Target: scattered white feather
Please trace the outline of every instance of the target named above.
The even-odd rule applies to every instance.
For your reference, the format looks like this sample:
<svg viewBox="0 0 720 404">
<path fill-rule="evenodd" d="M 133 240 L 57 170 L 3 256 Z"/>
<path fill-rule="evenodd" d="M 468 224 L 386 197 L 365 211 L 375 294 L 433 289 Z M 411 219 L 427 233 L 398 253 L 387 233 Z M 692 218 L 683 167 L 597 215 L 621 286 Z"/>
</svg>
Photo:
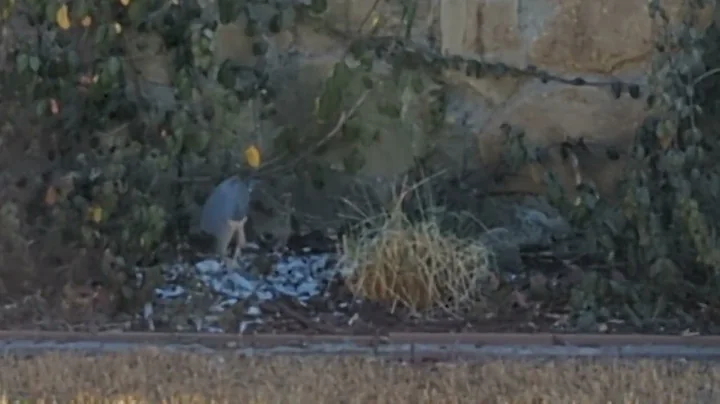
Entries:
<svg viewBox="0 0 720 404">
<path fill-rule="evenodd" d="M 245 252 L 231 268 L 214 259 L 204 259 L 191 266 L 178 264 L 166 268 L 165 273 L 166 284 L 156 290 L 156 298 L 158 303 L 187 300 L 208 299 L 213 301 L 205 308 L 205 317 L 193 319 L 193 327 L 200 331 L 215 332 L 219 329 L 214 320 L 221 317 L 223 313 L 242 303 L 248 304 L 244 311 L 244 318 L 238 322 L 238 333 L 248 332 L 252 325 L 262 323 L 263 311 L 258 303 L 285 297 L 291 297 L 302 303 L 314 297 L 323 295 L 330 281 L 340 272 L 335 265 L 336 260 L 334 254 L 275 255 L 276 261 L 266 276 L 254 275 L 261 272 L 252 266 L 258 256 L 256 251 Z M 188 285 L 188 278 L 192 284 L 197 284 L 205 292 L 196 292 L 195 298 Z"/>
</svg>

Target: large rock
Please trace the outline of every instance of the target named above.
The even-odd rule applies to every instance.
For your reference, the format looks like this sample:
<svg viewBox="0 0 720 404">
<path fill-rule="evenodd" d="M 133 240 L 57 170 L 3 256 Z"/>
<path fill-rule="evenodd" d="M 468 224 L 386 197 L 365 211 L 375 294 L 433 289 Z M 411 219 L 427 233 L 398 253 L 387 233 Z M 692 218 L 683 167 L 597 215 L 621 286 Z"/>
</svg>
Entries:
<svg viewBox="0 0 720 404">
<path fill-rule="evenodd" d="M 643 85 L 650 65 L 655 40 L 661 27 L 649 17 L 646 0 L 540 0 L 529 2 L 517 0 L 456 0 L 441 2 L 442 47 L 449 53 L 481 57 L 485 60 L 502 62 L 519 67 L 531 65 L 564 77 L 579 77 L 596 81 L 622 80 Z M 473 96 L 465 95 L 464 105 L 476 107 L 465 120 L 469 130 L 475 133 L 479 150 L 476 163 L 490 173 L 500 160 L 499 154 L 504 137 L 498 127 L 504 122 L 525 129 L 527 143 L 544 148 L 551 147 L 565 140 L 583 138 L 599 148 L 610 147 L 622 150 L 630 145 L 636 129 L 646 116 L 643 96 L 636 100 L 626 94 L 615 100 L 607 87 L 581 87 L 559 84 L 544 84 L 524 78 L 469 78 L 455 73 L 448 75 L 453 82 L 473 89 Z M 598 181 L 602 192 L 610 193 L 625 164 L 625 159 L 610 160 L 600 150 L 579 161 L 583 177 Z M 540 192 L 543 187 L 532 167 L 526 167 L 517 175 L 496 186 L 496 190 L 509 189 L 516 191 Z M 555 168 L 565 185 L 574 185 L 576 173 L 567 167 L 567 162 L 550 160 L 547 165 Z M 661 2 L 673 22 L 679 21 L 687 1 L 669 0 Z M 703 29 L 710 21 L 713 12 L 707 6 L 699 15 L 699 27 Z M 455 115 L 468 114 L 466 109 L 456 108 Z"/>
<path fill-rule="evenodd" d="M 284 180 L 298 195 L 298 211 L 304 207 L 316 216 L 337 217 L 337 208 L 330 208 L 331 201 L 348 194 L 347 184 L 354 179 L 371 184 L 390 182 L 413 166 L 415 158 L 434 145 L 441 147 L 441 163 L 451 169 L 465 165 L 491 173 L 498 166 L 504 137 L 499 125 L 505 123 L 525 129 L 527 143 L 549 150 L 564 140 L 583 137 L 592 147 L 592 152 L 578 154 L 578 162 L 569 163 L 552 154 L 542 167 L 526 166 L 517 174 L 494 186 L 493 191 L 507 190 L 541 192 L 543 187 L 539 169 L 553 168 L 567 187 L 572 188 L 578 178 L 594 180 L 603 193 L 610 194 L 626 163 L 626 159 L 609 160 L 604 149 L 610 147 L 622 151 L 629 146 L 635 131 L 646 115 L 643 97 L 634 100 L 626 94 L 615 100 L 608 87 L 581 87 L 556 83 L 544 84 L 535 79 L 508 77 L 469 78 L 458 73 L 447 73 L 450 84 L 446 130 L 430 135 L 410 118 L 394 122 L 374 118 L 367 120 L 380 129 L 375 142 L 359 147 L 365 166 L 350 173 L 342 168 L 343 153 L 335 150 L 316 158 L 340 171 L 324 173 L 325 187 L 319 191 L 308 184 L 309 176 Z M 438 35 L 444 51 L 522 67 L 532 65 L 556 75 L 599 81 L 621 80 L 638 84 L 643 88 L 653 52 L 654 40 L 660 28 L 649 16 L 646 0 L 445 0 L 421 2 L 412 37 L 421 40 L 431 31 Z M 271 137 L 260 139 L 264 157 L 270 158 L 279 153 L 275 145 L 282 126 L 295 126 L 302 135 L 318 132 L 313 106 L 334 66 L 344 55 L 348 43 L 337 32 L 356 33 L 364 22 L 363 31 L 369 32 L 373 1 L 329 0 L 329 11 L 324 17 L 327 29 L 304 25 L 270 38 L 271 49 L 276 65 L 273 78 L 283 89 L 278 98 L 279 116 L 263 133 Z M 229 58 L 252 64 L 256 61 L 241 25 L 232 24 L 220 27 L 215 40 L 216 61 Z M 380 33 L 397 33 L 402 27 L 402 8 L 381 1 L 375 11 L 380 17 Z M 381 90 L 368 100 L 365 110 L 375 109 L 378 98 L 399 99 L 405 108 L 415 102 L 405 94 L 383 94 Z M 662 4 L 674 21 L 678 21 L 686 1 L 666 0 Z M 701 12 L 700 29 L 710 21 L 713 9 Z M 408 116 L 424 117 L 424 105 L 415 105 Z M 254 139 L 250 131 L 237 131 L 248 143 Z M 283 61 L 277 59 L 291 49 L 295 55 Z M 408 90 L 400 85 L 395 91 Z"/>
</svg>

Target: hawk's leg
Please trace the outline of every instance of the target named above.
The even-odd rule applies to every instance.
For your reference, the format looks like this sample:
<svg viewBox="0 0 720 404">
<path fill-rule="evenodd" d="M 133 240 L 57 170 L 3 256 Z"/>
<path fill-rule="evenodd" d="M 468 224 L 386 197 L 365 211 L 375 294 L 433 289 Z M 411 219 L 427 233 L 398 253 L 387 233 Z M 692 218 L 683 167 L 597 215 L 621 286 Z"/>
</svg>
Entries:
<svg viewBox="0 0 720 404">
<path fill-rule="evenodd" d="M 246 236 L 244 227 L 247 220 L 247 218 L 244 218 L 238 222 L 233 223 L 235 230 L 237 234 L 236 241 L 236 245 L 234 250 L 233 259 L 235 262 L 239 258 L 241 254 L 241 250 L 246 244 Z"/>
<path fill-rule="evenodd" d="M 233 229 L 228 222 L 227 227 L 221 232 L 216 236 L 216 253 L 220 259 L 227 255 L 227 249 L 229 245 L 233 235 Z"/>
</svg>

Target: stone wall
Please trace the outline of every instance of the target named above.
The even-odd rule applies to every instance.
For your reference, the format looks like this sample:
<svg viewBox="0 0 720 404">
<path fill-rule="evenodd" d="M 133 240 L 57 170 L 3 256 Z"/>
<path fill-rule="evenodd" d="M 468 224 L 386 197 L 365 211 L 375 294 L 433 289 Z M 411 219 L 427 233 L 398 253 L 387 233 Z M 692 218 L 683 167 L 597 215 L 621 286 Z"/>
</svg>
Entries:
<svg viewBox="0 0 720 404">
<path fill-rule="evenodd" d="M 447 73 L 449 104 L 445 129 L 436 134 L 418 130 L 412 119 L 402 123 L 403 128 L 381 128 L 378 141 L 362 149 L 367 164 L 360 172 L 350 176 L 341 170 L 327 176 L 322 192 L 307 185 L 307 181 L 287 180 L 283 188 L 292 188 L 298 210 L 313 216 L 336 216 L 336 209 L 328 206 L 337 195 L 346 195 L 349 179 L 369 181 L 376 184 L 394 178 L 412 167 L 415 158 L 422 155 L 418 145 L 437 147 L 441 150 L 435 162 L 450 170 L 473 169 L 490 177 L 499 163 L 503 137 L 500 126 L 504 123 L 524 128 L 528 144 L 550 151 L 542 165 L 524 167 L 517 175 L 505 178 L 499 183 L 487 182 L 488 191 L 542 192 L 542 171 L 553 168 L 570 188 L 578 178 L 590 178 L 605 194 L 610 194 L 626 163 L 622 151 L 627 149 L 636 130 L 646 115 L 644 97 L 633 99 L 626 93 L 616 100 L 608 87 L 575 86 L 523 77 L 470 78 L 458 73 Z M 563 77 L 602 81 L 620 80 L 637 84 L 644 90 L 658 27 L 650 18 L 645 0 L 422 0 L 420 4 L 413 34 L 414 40 L 425 41 L 431 32 L 438 38 L 444 51 L 524 68 L 531 65 Z M 322 24 L 305 24 L 271 38 L 271 58 L 274 62 L 273 79 L 283 87 L 277 100 L 279 115 L 267 130 L 269 138 L 260 139 L 265 158 L 273 157 L 273 135 L 277 126 L 292 125 L 306 132 L 316 130 L 312 107 L 324 81 L 345 52 L 349 38 L 370 29 L 369 19 L 379 16 L 380 33 L 398 33 L 402 25 L 400 8 L 393 2 L 379 2 L 375 14 L 371 14 L 374 1 L 329 0 L 329 9 Z M 244 35 L 242 26 L 232 24 L 220 27 L 216 37 L 216 58 L 254 62 L 249 41 Z M 582 137 L 590 148 L 580 152 L 575 161 L 566 161 L 551 149 L 565 140 Z M 675 21 L 681 16 L 683 0 L 664 0 L 663 5 Z M 605 151 L 610 147 L 620 151 L 619 160 L 608 159 Z M 709 22 L 712 12 L 704 9 L 702 26 Z M 422 116 L 423 109 L 413 112 Z"/>
<path fill-rule="evenodd" d="M 618 80 L 639 84 L 644 88 L 659 27 L 650 19 L 646 0 L 542 0 L 534 1 L 512 0 L 461 0 L 442 2 L 441 15 L 442 45 L 450 53 L 477 55 L 492 61 L 500 61 L 520 67 L 533 65 L 564 77 L 582 77 L 589 80 Z M 623 151 L 630 145 L 633 135 L 646 116 L 644 96 L 634 100 L 626 94 L 615 100 L 607 87 L 581 87 L 554 83 L 542 84 L 538 80 L 510 78 L 474 80 L 455 74 L 456 85 L 472 87 L 469 127 L 476 136 L 482 164 L 492 167 L 497 164 L 502 137 L 499 127 L 504 121 L 525 128 L 528 143 L 545 147 L 557 145 L 564 140 L 582 137 L 590 147 L 577 157 L 582 176 L 595 180 L 601 191 L 609 194 L 615 181 L 620 176 L 626 159 L 612 161 L 605 156 L 604 150 L 610 147 Z M 516 177 L 507 179 L 497 190 L 539 191 L 537 167 L 527 167 Z M 575 169 L 551 153 L 547 162 L 570 184 L 575 180 Z M 683 0 L 661 1 L 674 22 L 681 16 Z M 704 10 L 701 20 L 703 26 L 709 22 L 710 10 Z"/>
</svg>

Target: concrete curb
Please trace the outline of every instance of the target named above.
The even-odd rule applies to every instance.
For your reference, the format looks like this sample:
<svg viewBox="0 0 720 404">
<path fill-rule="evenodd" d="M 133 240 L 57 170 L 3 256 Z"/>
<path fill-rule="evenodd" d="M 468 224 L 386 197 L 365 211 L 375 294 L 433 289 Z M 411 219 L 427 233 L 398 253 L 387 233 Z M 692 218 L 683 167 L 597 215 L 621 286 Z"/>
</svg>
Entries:
<svg viewBox="0 0 720 404">
<path fill-rule="evenodd" d="M 247 356 L 331 356 L 346 355 L 401 359 L 415 361 L 475 360 L 493 358 L 631 358 L 694 359 L 713 360 L 720 359 L 720 336 L 619 335 L 559 334 L 527 334 L 475 333 L 451 334 L 393 333 L 382 336 L 304 335 L 241 335 L 219 334 L 121 332 L 115 333 L 83 333 L 27 331 L 0 331 L 0 351 L 7 355 L 35 355 L 49 352 L 66 351 L 92 354 L 130 351 L 149 348 L 206 353 L 229 353 Z"/>
</svg>

